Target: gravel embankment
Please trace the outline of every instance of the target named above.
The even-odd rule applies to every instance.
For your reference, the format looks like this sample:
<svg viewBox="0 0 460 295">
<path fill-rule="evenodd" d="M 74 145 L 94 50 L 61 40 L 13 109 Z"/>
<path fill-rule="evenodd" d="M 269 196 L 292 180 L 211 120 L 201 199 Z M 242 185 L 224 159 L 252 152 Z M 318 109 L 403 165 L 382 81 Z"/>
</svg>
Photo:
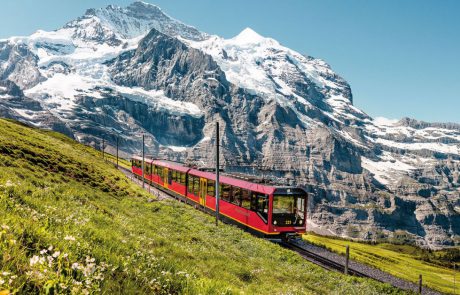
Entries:
<svg viewBox="0 0 460 295">
<path fill-rule="evenodd" d="M 350 260 L 349 264 L 349 268 L 355 270 L 364 274 L 374 279 L 382 282 L 387 283 L 404 290 L 409 290 L 414 292 L 418 292 L 418 285 L 400 278 L 394 276 L 390 274 L 370 266 L 351 260 Z M 302 247 L 302 248 L 315 254 L 339 263 L 343 265 L 345 264 L 345 257 L 332 252 L 328 250 L 308 243 L 308 242 L 300 240 L 291 241 L 296 245 Z M 422 294 L 437 295 L 442 293 L 431 289 L 427 287 L 422 287 Z"/>
</svg>

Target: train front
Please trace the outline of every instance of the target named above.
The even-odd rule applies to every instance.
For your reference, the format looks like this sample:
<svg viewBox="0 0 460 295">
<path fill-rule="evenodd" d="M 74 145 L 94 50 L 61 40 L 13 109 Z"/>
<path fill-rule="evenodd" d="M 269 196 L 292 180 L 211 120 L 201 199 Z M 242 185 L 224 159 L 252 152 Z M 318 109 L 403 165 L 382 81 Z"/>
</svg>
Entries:
<svg viewBox="0 0 460 295">
<path fill-rule="evenodd" d="M 306 230 L 307 194 L 303 189 L 290 187 L 284 188 L 279 187 L 275 190 L 271 197 L 271 206 L 270 210 L 271 214 L 269 222 L 270 222 L 270 231 L 273 233 L 279 233 L 283 236 L 290 234 L 300 234 L 305 233 Z"/>
</svg>

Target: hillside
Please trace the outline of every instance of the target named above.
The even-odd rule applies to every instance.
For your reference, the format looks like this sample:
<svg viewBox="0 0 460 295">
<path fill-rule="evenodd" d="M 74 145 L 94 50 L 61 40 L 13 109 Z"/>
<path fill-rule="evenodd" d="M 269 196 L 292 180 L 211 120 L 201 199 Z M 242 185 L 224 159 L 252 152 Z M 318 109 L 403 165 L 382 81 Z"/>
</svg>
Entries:
<svg viewBox="0 0 460 295">
<path fill-rule="evenodd" d="M 75 294 L 96 293 L 119 294 L 153 293 L 164 294 L 242 294 L 359 294 L 398 293 L 394 288 L 379 283 L 328 272 L 302 260 L 299 256 L 264 240 L 258 239 L 234 227 L 225 225 L 215 227 L 213 218 L 190 207 L 174 201 L 148 201 L 149 196 L 108 163 L 104 162 L 96 151 L 57 133 L 35 129 L 10 121 L 0 119 L 0 293 L 5 290 L 15 293 L 71 293 Z"/>
<path fill-rule="evenodd" d="M 350 257 L 354 260 L 374 267 L 389 273 L 395 276 L 414 283 L 418 283 L 419 275 L 422 274 L 424 284 L 430 288 L 448 294 L 455 294 L 458 289 L 458 273 L 453 267 L 454 263 L 458 264 L 460 261 L 460 248 L 452 248 L 436 251 L 432 251 L 409 245 L 382 243 L 371 244 L 330 237 L 326 237 L 313 234 L 308 234 L 303 237 L 311 243 L 323 247 L 340 254 L 345 255 L 346 246 L 350 246 Z"/>
</svg>

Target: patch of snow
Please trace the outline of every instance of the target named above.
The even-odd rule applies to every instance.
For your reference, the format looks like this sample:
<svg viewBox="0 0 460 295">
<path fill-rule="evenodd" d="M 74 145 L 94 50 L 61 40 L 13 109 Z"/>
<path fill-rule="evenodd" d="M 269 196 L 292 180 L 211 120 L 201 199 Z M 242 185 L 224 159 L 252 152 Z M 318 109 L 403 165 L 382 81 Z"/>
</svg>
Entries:
<svg viewBox="0 0 460 295">
<path fill-rule="evenodd" d="M 90 95 L 97 98 L 103 98 L 94 89 L 97 85 L 96 81 L 90 78 L 76 74 L 72 74 L 66 75 L 61 73 L 57 73 L 51 78 L 39 84 L 32 88 L 25 91 L 25 95 L 35 96 L 38 94 L 49 103 L 54 102 L 60 104 L 61 100 L 66 101 L 64 100 L 70 101 L 75 99 L 79 95 Z M 65 103 L 61 105 L 73 105 Z"/>
<path fill-rule="evenodd" d="M 441 143 L 428 143 L 424 142 L 406 143 L 402 143 L 389 140 L 381 138 L 377 138 L 374 142 L 384 145 L 397 148 L 411 150 L 421 150 L 425 149 L 437 152 L 455 154 L 460 154 L 460 145 L 453 145 L 455 144 L 450 145 Z"/>
<path fill-rule="evenodd" d="M 406 174 L 416 168 L 413 166 L 405 163 L 401 161 L 396 159 L 389 153 L 385 152 L 382 156 L 380 161 L 373 161 L 365 157 L 361 156 L 361 163 L 363 168 L 369 171 L 374 174 L 374 178 L 384 185 L 388 185 L 393 181 L 398 179 L 401 175 Z"/>
<path fill-rule="evenodd" d="M 170 146 L 164 146 L 174 151 L 175 152 L 183 152 L 187 150 L 187 147 L 179 146 L 174 146 L 168 145 Z"/>
<path fill-rule="evenodd" d="M 7 90 L 7 88 L 2 86 L 0 86 L 0 92 L 6 92 Z"/>
<path fill-rule="evenodd" d="M 375 117 L 373 121 L 374 124 L 378 126 L 394 126 L 400 120 L 396 119 L 390 119 L 383 117 Z"/>
<path fill-rule="evenodd" d="M 33 111 L 21 109 L 15 108 L 11 109 L 13 110 L 21 116 L 28 119 L 33 119 L 36 115 Z"/>
<path fill-rule="evenodd" d="M 163 90 L 146 90 L 142 88 L 138 87 L 133 88 L 115 85 L 111 85 L 115 90 L 124 96 L 128 97 L 131 99 L 145 103 L 155 108 L 164 109 L 171 113 L 188 114 L 195 117 L 199 117 L 203 116 L 203 112 L 199 108 L 198 106 L 193 103 L 189 102 L 183 102 L 174 100 L 165 96 Z"/>
<path fill-rule="evenodd" d="M 249 27 L 247 27 L 236 36 L 231 39 L 235 44 L 242 45 L 249 45 L 263 42 L 266 38 L 260 35 Z"/>
</svg>

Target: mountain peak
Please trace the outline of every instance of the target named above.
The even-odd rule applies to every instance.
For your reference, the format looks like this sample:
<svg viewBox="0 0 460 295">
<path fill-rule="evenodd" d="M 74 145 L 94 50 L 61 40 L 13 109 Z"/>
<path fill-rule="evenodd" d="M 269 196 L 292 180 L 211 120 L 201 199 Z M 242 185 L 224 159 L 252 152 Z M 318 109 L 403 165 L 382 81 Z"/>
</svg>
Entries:
<svg viewBox="0 0 460 295">
<path fill-rule="evenodd" d="M 248 27 L 243 30 L 236 36 L 233 39 L 238 42 L 241 43 L 247 44 L 250 43 L 258 43 L 266 39 L 266 38 L 262 36 L 256 32 L 252 29 Z"/>
<path fill-rule="evenodd" d="M 195 40 L 203 40 L 208 36 L 200 32 L 196 29 L 172 18 L 162 11 L 158 6 L 142 1 L 136 1 L 125 7 L 113 5 L 109 5 L 104 8 L 92 9 L 88 9 L 84 16 L 66 25 L 66 27 L 72 27 L 79 31 L 76 35 L 81 37 L 86 40 L 88 36 L 92 36 L 96 32 L 104 31 L 112 36 L 111 38 L 124 39 L 130 39 L 144 35 L 152 29 L 155 29 L 165 34 L 172 36 L 180 36 L 186 39 Z M 118 44 L 121 42 L 116 42 L 113 44 Z"/>
</svg>

